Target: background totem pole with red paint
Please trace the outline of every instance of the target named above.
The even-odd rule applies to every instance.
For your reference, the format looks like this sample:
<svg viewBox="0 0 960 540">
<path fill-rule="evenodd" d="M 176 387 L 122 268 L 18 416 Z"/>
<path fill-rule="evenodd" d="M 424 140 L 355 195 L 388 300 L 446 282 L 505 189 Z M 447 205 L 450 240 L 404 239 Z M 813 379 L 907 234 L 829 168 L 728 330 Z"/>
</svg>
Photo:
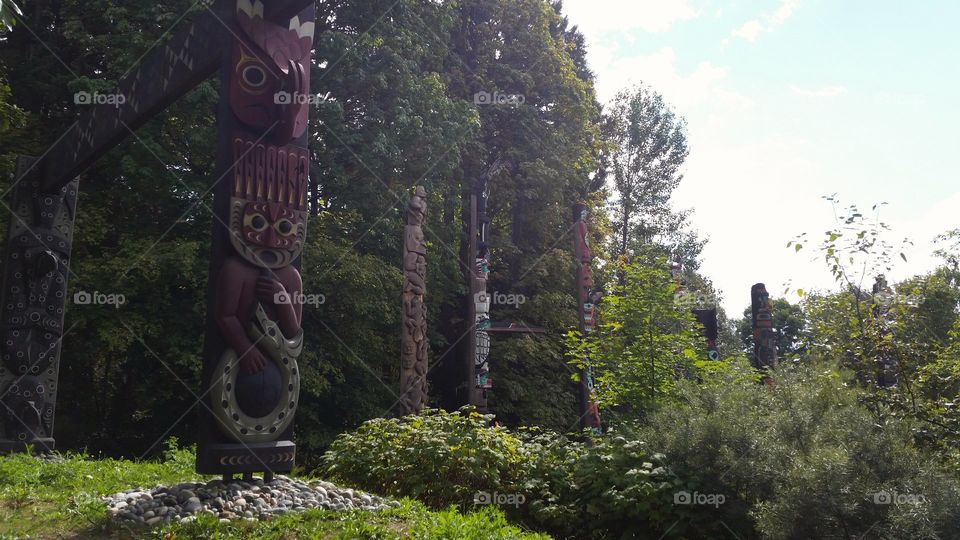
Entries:
<svg viewBox="0 0 960 540">
<path fill-rule="evenodd" d="M 591 266 L 592 256 L 589 246 L 589 234 L 586 204 L 578 203 L 573 206 L 573 218 L 575 223 L 574 238 L 574 250 L 577 268 L 576 275 L 576 285 L 580 331 L 585 336 L 593 331 L 596 323 L 595 318 L 596 302 L 599 296 L 594 289 Z M 585 358 L 585 368 L 580 372 L 579 395 L 581 428 L 588 428 L 599 434 L 601 428 L 601 421 L 597 405 L 592 396 L 593 384 L 593 379 L 589 364 L 589 358 Z"/>
</svg>

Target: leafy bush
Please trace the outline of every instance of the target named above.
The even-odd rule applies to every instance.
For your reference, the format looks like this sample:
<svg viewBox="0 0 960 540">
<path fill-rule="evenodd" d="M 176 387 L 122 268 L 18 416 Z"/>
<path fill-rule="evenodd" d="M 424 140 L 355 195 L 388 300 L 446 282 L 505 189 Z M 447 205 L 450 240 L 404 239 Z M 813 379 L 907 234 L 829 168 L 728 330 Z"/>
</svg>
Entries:
<svg viewBox="0 0 960 540">
<path fill-rule="evenodd" d="M 322 459 L 322 473 L 383 494 L 414 497 L 436 508 L 456 505 L 464 508 L 471 503 L 477 492 L 506 492 L 520 485 L 526 459 L 522 450 L 523 441 L 503 427 L 486 427 L 492 417 L 466 410 L 463 414 L 429 410 L 419 416 L 409 416 L 399 419 L 376 419 L 365 422 L 355 432 L 339 435 Z"/>
<path fill-rule="evenodd" d="M 789 538 L 864 537 L 891 538 L 956 537 L 956 523 L 960 522 L 960 484 L 932 457 L 922 453 L 912 445 L 912 426 L 908 421 L 874 413 L 860 402 L 866 395 L 838 371 L 821 366 L 798 369 L 795 373 L 781 371 L 773 389 L 733 380 L 700 386 L 689 384 L 680 391 L 685 406 L 664 409 L 654 414 L 644 426 L 637 426 L 636 436 L 668 454 L 676 472 L 700 493 L 724 495 L 724 503 L 717 508 L 697 507 L 698 512 L 690 526 L 700 534 L 720 522 L 740 537 Z"/>
<path fill-rule="evenodd" d="M 648 452 L 644 443 L 613 436 L 594 439 L 589 445 L 553 433 L 532 429 L 513 432 L 488 424 L 492 417 L 470 412 L 452 413 L 430 410 L 419 416 L 368 421 L 355 432 L 340 435 L 324 457 L 322 474 L 364 489 L 392 495 L 416 497 L 438 508 L 452 503 L 464 508 L 475 508 L 475 497 L 481 493 L 510 497 L 501 509 L 512 519 L 559 536 L 594 537 L 627 534 L 640 538 L 657 538 L 677 520 L 687 519 L 686 509 L 672 505 L 672 494 L 681 485 L 664 464 L 664 455 Z"/>
</svg>

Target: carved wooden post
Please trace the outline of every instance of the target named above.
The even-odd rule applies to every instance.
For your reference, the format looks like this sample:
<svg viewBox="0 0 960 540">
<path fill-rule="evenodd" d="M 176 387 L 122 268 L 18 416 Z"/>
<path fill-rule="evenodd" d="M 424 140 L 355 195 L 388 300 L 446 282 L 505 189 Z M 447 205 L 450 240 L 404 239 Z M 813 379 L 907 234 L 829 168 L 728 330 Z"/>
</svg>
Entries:
<svg viewBox="0 0 960 540">
<path fill-rule="evenodd" d="M 890 335 L 889 310 L 894 295 L 886 280 L 882 275 L 876 277 L 872 289 L 871 303 L 873 303 L 872 312 L 875 322 L 878 326 L 880 337 Z M 896 386 L 898 382 L 898 365 L 896 358 L 892 355 L 886 340 L 882 340 L 878 356 L 877 369 L 877 386 L 883 388 Z"/>
<path fill-rule="evenodd" d="M 486 195 L 482 186 L 471 198 L 469 257 L 474 257 L 472 267 L 468 271 L 471 294 L 469 312 L 473 321 L 473 331 L 469 341 L 468 370 L 470 377 L 468 384 L 469 404 L 475 406 L 479 412 L 488 413 L 488 402 L 487 391 L 492 388 L 489 366 L 490 338 L 489 331 L 491 324 L 489 313 L 491 301 L 486 286 L 489 269 L 488 221 L 486 215 Z"/>
<path fill-rule="evenodd" d="M 426 192 L 422 186 L 417 186 L 408 206 L 407 219 L 404 234 L 404 249 L 402 263 L 404 282 L 402 297 L 402 323 L 400 384 L 401 394 L 398 410 L 401 415 L 419 413 L 426 406 L 428 394 L 427 381 L 428 362 L 427 319 L 426 306 L 424 302 L 426 273 L 426 246 L 422 226 L 425 220 L 426 206 Z"/>
<path fill-rule="evenodd" d="M 693 309 L 692 312 L 697 320 L 703 327 L 703 336 L 706 341 L 708 359 L 714 361 L 719 360 L 719 353 L 717 348 L 718 328 L 717 312 L 716 308 L 709 308 L 707 309 Z"/>
<path fill-rule="evenodd" d="M 301 326 L 303 295 L 299 266 L 306 235 L 309 159 L 307 150 L 310 58 L 314 27 L 314 3 L 294 15 L 265 13 L 261 1 L 238 0 L 232 17 L 229 50 L 221 68 L 221 96 L 219 114 L 218 183 L 215 188 L 212 251 L 208 292 L 208 310 L 203 369 L 205 404 L 196 467 L 202 474 L 267 473 L 290 471 L 294 465 L 293 418 L 299 403 L 300 377 L 297 362 L 304 338 Z"/>
<path fill-rule="evenodd" d="M 227 344 L 237 345 L 245 327 L 252 335 L 257 327 L 268 334 L 256 348 L 240 352 L 242 366 L 252 371 L 269 358 L 296 358 L 295 347 L 278 341 L 283 332 L 299 335 L 299 307 L 287 308 L 294 303 L 264 301 L 263 316 L 253 322 L 245 311 L 254 292 L 258 300 L 279 286 L 299 293 L 299 256 L 305 233 L 305 196 L 308 167 L 305 146 L 306 109 L 313 26 L 313 0 L 270 0 L 266 6 L 259 0 L 214 0 L 161 46 L 156 47 L 119 83 L 114 94 L 125 99 L 89 107 L 37 160 L 21 158 L 15 180 L 0 311 L 3 338 L 0 368 L 0 451 L 20 451 L 29 443 L 37 450 L 51 449 L 59 354 L 79 174 L 136 129 L 220 68 L 222 73 L 218 170 L 221 175 L 214 201 L 217 220 L 238 233 L 228 237 L 225 225 L 215 223 L 204 373 L 207 387 Z M 253 451 L 241 426 L 239 439 L 209 426 L 201 440 L 200 471 L 288 470 L 293 460 L 292 443 L 275 445 L 284 451 Z M 222 372 L 221 391 L 234 394 L 218 403 L 230 411 L 238 397 L 239 411 L 255 411 L 268 398 L 252 399 Z M 292 399 L 271 423 L 247 422 L 266 438 L 292 437 L 288 422 L 296 401 Z M 226 438 L 245 447 L 260 465 L 234 453 L 220 454 L 212 445 Z M 250 276 L 249 268 L 259 268 L 264 277 L 260 287 L 231 290 Z M 295 367 L 285 376 L 289 383 L 283 397 L 296 396 L 298 385 Z M 221 266 L 237 268 L 220 277 Z M 221 286 L 230 294 L 216 294 Z"/>
<path fill-rule="evenodd" d="M 593 289 L 594 285 L 592 277 L 592 254 L 589 247 L 589 235 L 586 204 L 578 203 L 573 206 L 573 218 L 575 223 L 574 248 L 577 269 L 576 274 L 576 295 L 578 303 L 579 326 L 581 333 L 585 336 L 594 330 L 595 324 L 595 304 L 598 296 Z M 590 429 L 599 434 L 601 428 L 601 421 L 597 405 L 592 396 L 593 384 L 593 378 L 589 363 L 589 358 L 585 358 L 585 368 L 580 372 L 579 393 L 580 421 L 581 429 Z"/>
<path fill-rule="evenodd" d="M 753 325 L 754 351 L 752 362 L 753 367 L 762 370 L 767 371 L 776 365 L 777 361 L 776 334 L 773 327 L 772 312 L 772 305 L 764 284 L 758 283 L 751 287 L 752 327 Z"/>
<path fill-rule="evenodd" d="M 10 200 L 12 212 L 7 235 L 0 321 L 2 325 L 2 361 L 0 365 L 0 387 L 3 421 L 0 425 L 0 451 L 12 452 L 24 450 L 27 445 L 33 445 L 35 451 L 51 451 L 54 447 L 53 428 L 65 303 L 77 197 L 78 179 L 45 192 L 37 175 L 25 176 L 36 160 L 22 157 L 18 160 L 16 179 Z"/>
</svg>

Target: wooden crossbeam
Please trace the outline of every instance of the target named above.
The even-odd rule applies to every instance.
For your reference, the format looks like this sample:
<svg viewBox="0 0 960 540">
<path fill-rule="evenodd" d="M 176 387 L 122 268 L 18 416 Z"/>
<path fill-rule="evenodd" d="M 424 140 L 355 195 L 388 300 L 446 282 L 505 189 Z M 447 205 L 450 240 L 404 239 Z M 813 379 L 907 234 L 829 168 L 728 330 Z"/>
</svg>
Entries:
<svg viewBox="0 0 960 540">
<path fill-rule="evenodd" d="M 488 330 L 488 333 L 513 333 L 536 334 L 548 333 L 546 329 L 541 327 L 532 327 L 521 323 L 503 322 L 494 322 Z"/>
<path fill-rule="evenodd" d="M 33 168 L 31 174 L 39 175 L 41 191 L 55 192 L 71 181 L 104 154 L 161 111 L 217 71 L 223 57 L 229 53 L 232 14 L 236 6 L 236 0 L 216 0 L 210 8 L 203 9 L 189 22 L 185 22 L 168 41 L 156 48 L 139 63 L 138 67 L 120 80 L 114 94 L 123 97 L 123 103 L 91 105 L 79 115 L 77 122 L 47 150 Z M 312 0 L 265 0 L 265 13 L 272 18 L 291 18 L 312 2 Z"/>
</svg>

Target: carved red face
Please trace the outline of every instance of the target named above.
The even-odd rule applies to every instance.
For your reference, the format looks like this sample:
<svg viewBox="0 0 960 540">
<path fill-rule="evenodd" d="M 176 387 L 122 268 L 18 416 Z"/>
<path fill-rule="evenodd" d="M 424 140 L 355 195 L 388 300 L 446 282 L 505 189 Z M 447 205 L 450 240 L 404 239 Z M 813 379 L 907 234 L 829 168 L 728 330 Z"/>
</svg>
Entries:
<svg viewBox="0 0 960 540">
<path fill-rule="evenodd" d="M 306 215 L 304 211 L 296 210 L 285 205 L 273 202 L 248 201 L 234 197 L 231 201 L 231 240 L 238 253 L 247 260 L 257 266 L 272 268 L 279 268 L 288 265 L 301 254 L 306 232 Z"/>
<path fill-rule="evenodd" d="M 287 249 L 293 246 L 296 239 L 297 228 L 299 224 L 299 218 L 294 211 L 277 203 L 267 202 L 249 202 L 244 209 L 242 225 L 242 237 L 249 243 L 263 247 Z"/>
<path fill-rule="evenodd" d="M 238 0 L 236 15 L 241 37 L 233 45 L 233 71 L 230 82 L 230 105 L 237 119 L 244 124 L 260 131 L 269 130 L 269 139 L 276 144 L 283 145 L 303 134 L 307 127 L 309 80 L 309 60 L 313 34 L 313 23 L 300 24 L 296 16 L 282 26 L 263 19 L 263 6 L 260 1 Z"/>
</svg>

